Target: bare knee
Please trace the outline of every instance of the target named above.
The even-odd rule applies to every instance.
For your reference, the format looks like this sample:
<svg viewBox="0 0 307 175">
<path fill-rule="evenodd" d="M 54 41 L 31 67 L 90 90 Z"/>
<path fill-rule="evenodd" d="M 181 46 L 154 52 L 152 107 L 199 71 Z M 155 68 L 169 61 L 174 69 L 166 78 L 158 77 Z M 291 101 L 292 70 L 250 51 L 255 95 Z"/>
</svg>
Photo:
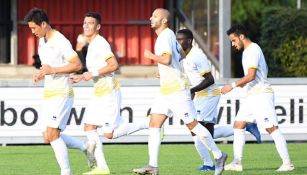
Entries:
<svg viewBox="0 0 307 175">
<path fill-rule="evenodd" d="M 60 130 L 57 128 L 49 128 L 48 126 L 47 130 L 43 133 L 44 142 L 47 143 L 49 143 L 59 138 L 60 136 Z"/>
<path fill-rule="evenodd" d="M 104 133 L 104 135 L 103 136 L 108 139 L 113 139 L 113 134 L 111 133 Z"/>
<path fill-rule="evenodd" d="M 192 130 L 198 123 L 199 122 L 195 120 L 185 125 L 187 126 L 189 130 Z"/>
<path fill-rule="evenodd" d="M 243 121 L 235 121 L 233 127 L 233 128 L 238 129 L 244 129 L 245 128 L 247 123 Z"/>
<path fill-rule="evenodd" d="M 270 134 L 279 128 L 277 127 L 279 126 L 274 126 L 270 128 L 266 128 L 266 131 Z"/>
</svg>

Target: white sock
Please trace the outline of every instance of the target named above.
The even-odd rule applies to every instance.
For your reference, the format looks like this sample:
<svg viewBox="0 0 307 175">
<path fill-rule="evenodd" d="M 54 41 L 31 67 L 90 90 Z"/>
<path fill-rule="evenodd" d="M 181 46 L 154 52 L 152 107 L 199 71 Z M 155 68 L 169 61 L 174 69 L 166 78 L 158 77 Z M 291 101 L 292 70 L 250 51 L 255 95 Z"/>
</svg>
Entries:
<svg viewBox="0 0 307 175">
<path fill-rule="evenodd" d="M 194 144 L 195 147 L 197 151 L 204 163 L 202 164 L 204 165 L 213 166 L 213 163 L 211 159 L 210 154 L 208 150 L 205 145 L 201 142 L 198 136 L 193 136 Z"/>
<path fill-rule="evenodd" d="M 214 137 L 215 139 L 223 137 L 228 137 L 233 135 L 234 134 L 234 130 L 233 127 L 229 126 L 217 126 L 219 127 L 215 127 L 214 130 Z"/>
<path fill-rule="evenodd" d="M 59 165 L 61 169 L 61 174 L 70 174 L 71 172 L 69 161 L 67 148 L 66 145 L 63 140 L 62 140 L 60 136 L 59 138 L 51 142 L 50 141 L 51 147 L 52 147 L 55 154 L 55 156 Z"/>
<path fill-rule="evenodd" d="M 234 155 L 234 159 L 235 163 L 239 163 L 241 164 L 243 154 L 243 150 L 245 142 L 245 129 L 234 129 L 234 138 L 233 145 Z"/>
<path fill-rule="evenodd" d="M 221 151 L 219 149 L 215 143 L 209 131 L 203 126 L 199 123 L 191 130 L 191 131 L 198 136 L 201 142 L 206 146 L 208 150 L 212 151 L 213 155 L 215 159 L 219 159 L 222 155 Z"/>
<path fill-rule="evenodd" d="M 160 146 L 161 145 L 161 141 L 160 132 L 161 128 L 149 128 L 148 146 L 149 156 L 149 165 L 154 167 L 158 167 L 158 158 Z"/>
<path fill-rule="evenodd" d="M 276 148 L 283 162 L 283 164 L 290 164 L 291 162 L 288 152 L 287 144 L 285 139 L 284 138 L 284 137 L 281 132 L 280 129 L 278 129 L 274 131 L 270 134 L 273 139 L 275 143 Z"/>
<path fill-rule="evenodd" d="M 95 152 L 94 150 L 94 155 L 96 160 L 97 166 L 98 167 L 102 169 L 104 169 L 108 168 L 105 158 L 103 150 L 103 144 L 100 139 L 99 135 L 96 130 L 90 130 L 92 131 L 87 131 L 85 132 L 88 139 L 89 140 L 94 141 L 96 143 Z"/>
<path fill-rule="evenodd" d="M 76 149 L 80 149 L 78 150 L 84 151 L 86 149 L 85 146 L 84 142 L 75 138 L 65 134 L 61 134 L 60 136 L 67 146 L 69 148 Z"/>
<path fill-rule="evenodd" d="M 121 124 L 116 128 L 114 129 L 113 134 L 113 139 L 123 136 L 131 134 L 135 132 L 143 129 L 148 128 L 145 123 L 146 122 L 130 123 L 126 123 L 126 122 Z"/>
</svg>

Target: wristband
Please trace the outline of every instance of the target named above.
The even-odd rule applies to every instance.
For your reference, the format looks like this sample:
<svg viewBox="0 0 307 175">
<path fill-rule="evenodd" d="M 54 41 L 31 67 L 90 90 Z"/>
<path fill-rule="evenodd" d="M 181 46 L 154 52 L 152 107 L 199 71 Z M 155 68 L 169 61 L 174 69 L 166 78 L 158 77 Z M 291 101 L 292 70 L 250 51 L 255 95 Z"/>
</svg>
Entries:
<svg viewBox="0 0 307 175">
<path fill-rule="evenodd" d="M 231 85 L 233 89 L 237 87 L 236 84 L 236 82 L 233 82 Z"/>
<path fill-rule="evenodd" d="M 99 70 L 94 70 L 96 71 L 91 71 L 92 76 L 94 77 L 99 76 Z"/>
</svg>

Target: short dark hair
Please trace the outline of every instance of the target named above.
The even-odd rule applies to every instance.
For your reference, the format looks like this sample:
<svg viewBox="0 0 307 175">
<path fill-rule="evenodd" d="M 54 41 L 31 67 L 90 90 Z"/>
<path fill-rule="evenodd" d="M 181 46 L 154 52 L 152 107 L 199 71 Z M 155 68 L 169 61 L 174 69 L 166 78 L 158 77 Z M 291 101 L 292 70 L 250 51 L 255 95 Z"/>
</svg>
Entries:
<svg viewBox="0 0 307 175">
<path fill-rule="evenodd" d="M 101 19 L 102 21 L 101 16 L 98 12 L 89 12 L 85 14 L 85 17 L 91 17 L 95 18 L 98 24 L 101 24 Z"/>
<path fill-rule="evenodd" d="M 49 24 L 49 20 L 47 15 L 45 11 L 41 9 L 37 8 L 34 8 L 30 10 L 24 18 L 24 21 L 28 22 L 32 22 L 31 21 L 38 25 L 41 25 L 44 21 Z"/>
<path fill-rule="evenodd" d="M 241 33 L 242 34 L 247 38 L 250 38 L 249 33 L 249 31 L 245 28 L 246 27 L 240 24 L 236 24 L 234 25 L 228 30 L 227 31 L 227 35 L 229 35 L 233 33 L 237 35 L 238 37 Z"/>
<path fill-rule="evenodd" d="M 185 35 L 188 39 L 192 39 L 193 41 L 193 33 L 188 29 L 182 29 L 178 31 L 177 32 L 178 35 L 179 33 Z"/>
</svg>

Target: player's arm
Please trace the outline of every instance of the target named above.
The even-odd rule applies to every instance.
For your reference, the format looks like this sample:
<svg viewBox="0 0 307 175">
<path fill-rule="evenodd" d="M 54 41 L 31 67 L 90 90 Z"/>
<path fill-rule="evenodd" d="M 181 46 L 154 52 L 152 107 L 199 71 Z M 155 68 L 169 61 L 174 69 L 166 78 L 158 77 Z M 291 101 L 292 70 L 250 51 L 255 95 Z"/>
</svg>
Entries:
<svg viewBox="0 0 307 175">
<path fill-rule="evenodd" d="M 203 76 L 205 79 L 196 86 L 190 89 L 191 93 L 194 93 L 202 90 L 205 89 L 211 85 L 214 84 L 214 79 L 211 73 L 212 72 L 207 72 L 209 73 L 205 73 Z"/>
<path fill-rule="evenodd" d="M 254 80 L 256 76 L 256 74 L 257 68 L 249 68 L 248 70 L 248 74 L 244 76 L 244 77 L 237 81 L 232 83 L 231 85 L 226 85 L 221 89 L 221 93 L 224 94 L 228 93 L 229 92 L 233 89 L 238 86 L 241 87 L 245 86 L 248 83 Z"/>
<path fill-rule="evenodd" d="M 158 62 L 158 63 L 166 65 L 170 65 L 171 63 L 171 54 L 167 53 L 165 53 L 160 56 L 154 54 L 150 51 L 149 50 L 145 50 L 144 53 L 144 57 L 145 57 Z"/>
<path fill-rule="evenodd" d="M 51 67 L 51 66 L 46 64 L 42 65 L 41 70 L 46 74 L 44 75 L 53 74 L 68 74 L 73 73 L 79 71 L 82 67 L 81 61 L 80 60 L 76 53 L 73 58 L 69 59 L 68 64 L 64 66 L 60 67 Z"/>
<path fill-rule="evenodd" d="M 115 57 L 116 56 L 112 56 L 110 57 L 106 60 L 107 64 L 106 66 L 102 68 L 91 72 L 87 72 L 83 73 L 84 79 L 85 80 L 87 81 L 91 79 L 96 76 L 103 76 L 113 72 L 117 70 L 118 68 L 118 63 Z"/>
</svg>

